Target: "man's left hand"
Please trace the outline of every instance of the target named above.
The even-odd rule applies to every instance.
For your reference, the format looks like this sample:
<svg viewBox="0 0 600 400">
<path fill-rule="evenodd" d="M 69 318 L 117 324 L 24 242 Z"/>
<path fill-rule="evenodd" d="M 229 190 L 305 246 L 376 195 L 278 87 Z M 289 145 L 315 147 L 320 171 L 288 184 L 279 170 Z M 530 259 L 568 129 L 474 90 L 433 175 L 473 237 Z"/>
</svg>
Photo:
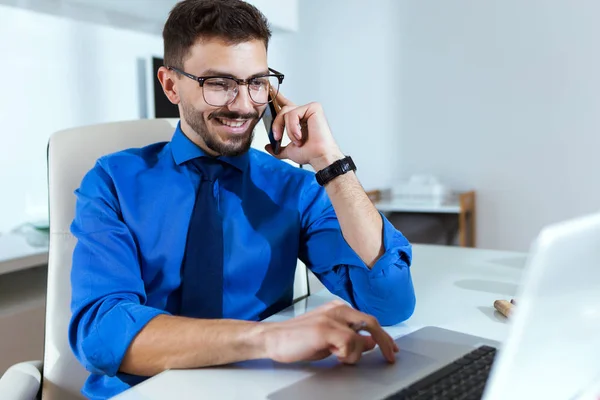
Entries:
<svg viewBox="0 0 600 400">
<path fill-rule="evenodd" d="M 319 103 L 311 103 L 301 106 L 296 105 L 279 93 L 276 98 L 282 108 L 273 122 L 273 133 L 275 140 L 281 140 L 286 127 L 287 134 L 291 141 L 287 146 L 283 147 L 278 155 L 274 154 L 270 144 L 266 146 L 266 150 L 271 154 L 280 159 L 288 159 L 299 164 L 310 164 L 316 172 L 344 157 L 336 143 L 331 132 L 322 107 Z"/>
</svg>

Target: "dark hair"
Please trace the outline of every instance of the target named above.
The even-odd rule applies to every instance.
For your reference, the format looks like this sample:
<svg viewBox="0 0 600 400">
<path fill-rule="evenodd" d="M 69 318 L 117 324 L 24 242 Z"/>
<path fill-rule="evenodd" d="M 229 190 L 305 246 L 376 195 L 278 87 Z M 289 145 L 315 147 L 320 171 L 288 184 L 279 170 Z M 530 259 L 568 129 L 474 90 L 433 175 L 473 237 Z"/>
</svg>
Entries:
<svg viewBox="0 0 600 400">
<path fill-rule="evenodd" d="M 218 38 L 232 44 L 236 44 L 251 40 L 262 40 L 267 48 L 271 35 L 271 31 L 265 17 L 257 8 L 242 0 L 182 0 L 171 11 L 163 29 L 164 51 L 164 61 L 165 65 L 179 68 L 183 68 L 183 63 L 192 45 L 199 39 L 209 39 Z"/>
</svg>

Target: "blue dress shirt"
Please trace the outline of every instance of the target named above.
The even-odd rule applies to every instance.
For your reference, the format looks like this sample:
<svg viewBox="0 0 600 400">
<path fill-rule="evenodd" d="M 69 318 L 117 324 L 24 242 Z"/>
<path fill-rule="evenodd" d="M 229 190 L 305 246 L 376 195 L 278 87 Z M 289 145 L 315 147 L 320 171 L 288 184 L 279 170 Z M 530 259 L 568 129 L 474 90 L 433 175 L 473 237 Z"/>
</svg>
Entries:
<svg viewBox="0 0 600 400">
<path fill-rule="evenodd" d="M 130 149 L 102 157 L 86 175 L 77 191 L 76 213 L 71 229 L 78 241 L 74 251 L 71 277 L 72 289 L 72 317 L 69 328 L 69 339 L 74 354 L 91 374 L 82 390 L 83 395 L 95 399 L 103 399 L 117 394 L 145 379 L 119 372 L 121 362 L 132 340 L 150 320 L 160 314 L 176 314 L 179 309 L 180 272 L 185 248 L 187 231 L 200 178 L 186 161 L 206 155 L 177 127 L 171 142 L 153 144 L 139 149 Z M 298 257 L 310 268 L 329 291 L 351 303 L 355 308 L 375 316 L 382 325 L 396 324 L 410 317 L 416 303 L 410 272 L 411 245 L 383 216 L 383 241 L 385 252 L 370 270 L 344 240 L 334 210 L 324 189 L 317 184 L 313 173 L 290 165 L 262 152 L 252 149 L 239 157 L 220 157 L 232 167 L 217 181 L 214 192 L 223 217 L 224 257 L 223 318 L 258 320 L 292 302 L 293 283 Z"/>
</svg>

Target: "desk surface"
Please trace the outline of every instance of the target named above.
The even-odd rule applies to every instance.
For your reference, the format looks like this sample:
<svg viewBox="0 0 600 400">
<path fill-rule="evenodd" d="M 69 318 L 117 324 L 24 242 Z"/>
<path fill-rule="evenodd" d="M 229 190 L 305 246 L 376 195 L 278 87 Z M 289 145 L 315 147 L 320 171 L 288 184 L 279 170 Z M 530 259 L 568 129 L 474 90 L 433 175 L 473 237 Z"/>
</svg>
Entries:
<svg viewBox="0 0 600 400">
<path fill-rule="evenodd" d="M 385 329 L 395 338 L 423 327 L 432 325 L 502 341 L 508 335 L 508 326 L 505 318 L 494 310 L 493 302 L 498 299 L 510 299 L 516 293 L 527 254 L 510 252 L 423 245 L 415 245 L 412 272 L 417 298 L 417 306 L 414 314 L 407 322 Z M 273 369 L 271 361 L 264 361 L 264 368 L 246 369 L 235 366 L 189 370 L 173 370 L 164 372 L 121 394 L 118 399 L 209 398 L 230 399 L 265 398 L 267 394 L 310 376 L 312 372 L 304 367 Z M 322 291 L 270 318 L 273 321 L 284 320 L 299 315 L 333 299 L 333 295 Z"/>
<path fill-rule="evenodd" d="M 25 236 L 12 233 L 0 234 L 0 275 L 37 266 L 47 264 L 48 260 L 48 246 L 46 245 L 37 247 L 30 244 Z"/>
<path fill-rule="evenodd" d="M 421 204 L 392 199 L 390 200 L 384 200 L 374 203 L 374 204 L 379 211 L 386 212 L 401 212 L 424 213 L 460 214 L 461 209 L 458 202 L 438 205 L 432 204 Z"/>
</svg>

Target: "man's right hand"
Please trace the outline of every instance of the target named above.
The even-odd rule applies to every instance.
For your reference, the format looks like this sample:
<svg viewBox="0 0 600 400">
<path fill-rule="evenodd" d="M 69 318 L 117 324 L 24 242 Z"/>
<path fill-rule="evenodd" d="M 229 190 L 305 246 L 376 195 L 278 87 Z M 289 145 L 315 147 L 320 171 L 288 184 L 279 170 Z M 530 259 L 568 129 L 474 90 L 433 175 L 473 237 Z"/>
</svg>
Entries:
<svg viewBox="0 0 600 400">
<path fill-rule="evenodd" d="M 119 371 L 134 375 L 152 376 L 168 369 L 184 369 L 226 364 L 253 359 L 266 358 L 285 363 L 323 359 L 333 354 L 342 362 L 352 364 L 358 362 L 364 352 L 372 349 L 378 344 L 385 359 L 393 364 L 398 349 L 394 341 L 381 327 L 374 317 L 358 311 L 337 300 L 324 305 L 310 312 L 283 322 L 255 322 L 227 319 L 197 319 L 165 315 L 160 315 L 152 319 L 132 341 L 122 361 Z M 360 335 L 359 330 L 371 335 Z"/>
<path fill-rule="evenodd" d="M 311 361 L 323 359 L 333 354 L 343 363 L 352 364 L 358 362 L 364 352 L 371 350 L 378 345 L 385 359 L 391 363 L 395 363 L 395 353 L 399 350 L 394 341 L 381 327 L 374 317 L 353 309 L 340 301 L 336 300 L 298 317 L 283 322 L 265 323 L 259 324 L 263 330 L 267 357 L 278 362 L 289 363 L 299 361 Z M 357 326 L 371 335 L 362 335 L 356 331 Z"/>
</svg>

